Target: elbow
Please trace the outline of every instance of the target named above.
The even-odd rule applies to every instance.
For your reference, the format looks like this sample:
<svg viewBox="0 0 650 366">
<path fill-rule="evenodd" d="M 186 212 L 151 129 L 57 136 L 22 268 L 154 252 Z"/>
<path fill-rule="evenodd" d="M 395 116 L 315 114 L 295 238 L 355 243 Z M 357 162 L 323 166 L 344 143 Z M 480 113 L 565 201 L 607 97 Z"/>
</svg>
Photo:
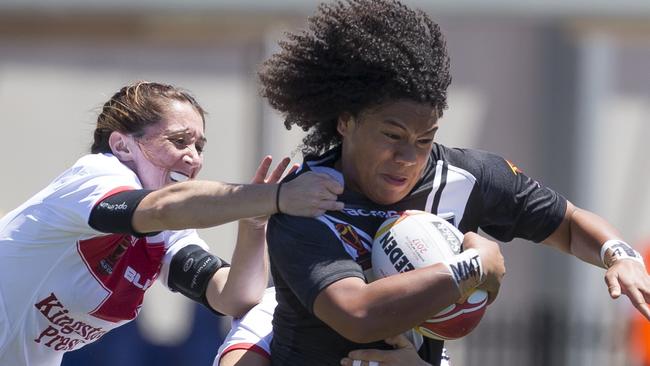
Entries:
<svg viewBox="0 0 650 366">
<path fill-rule="evenodd" d="M 214 310 L 223 314 L 231 316 L 235 318 L 239 318 L 243 316 L 252 308 L 259 303 L 259 298 L 258 300 L 244 299 L 232 299 L 235 301 L 213 301 L 209 303 L 209 304 Z"/>
<path fill-rule="evenodd" d="M 239 301 L 232 304 L 228 304 L 224 306 L 222 313 L 229 315 L 235 318 L 240 318 L 244 316 L 247 312 L 255 306 L 259 302 L 247 301 Z"/>
<path fill-rule="evenodd" d="M 247 296 L 239 294 L 232 296 L 222 294 L 222 296 L 219 296 L 219 300 L 211 302 L 210 304 L 212 308 L 221 313 L 231 316 L 235 318 L 239 318 L 243 316 L 255 306 L 261 302 L 262 298 L 261 296 Z"/>
</svg>

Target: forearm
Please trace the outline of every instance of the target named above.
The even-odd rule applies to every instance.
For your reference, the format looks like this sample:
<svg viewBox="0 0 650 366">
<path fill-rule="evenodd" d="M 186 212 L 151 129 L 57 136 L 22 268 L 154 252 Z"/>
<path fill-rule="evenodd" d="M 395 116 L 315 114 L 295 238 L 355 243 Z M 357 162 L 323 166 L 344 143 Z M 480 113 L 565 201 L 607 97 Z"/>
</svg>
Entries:
<svg viewBox="0 0 650 366">
<path fill-rule="evenodd" d="M 190 181 L 167 186 L 146 196 L 139 204 L 133 216 L 133 228 L 139 232 L 153 232 L 165 230 L 177 230 L 191 228 L 202 228 L 215 226 L 243 218 L 267 215 L 275 213 L 275 194 L 278 186 L 274 184 L 232 184 L 209 181 Z"/>
<path fill-rule="evenodd" d="M 260 301 L 268 281 L 268 262 L 265 241 L 265 232 L 264 227 L 254 225 L 242 220 L 239 224 L 237 242 L 233 253 L 231 266 L 227 272 L 217 271 L 210 282 L 206 291 L 206 296 L 211 307 L 220 312 L 234 316 L 241 316 Z"/>
<path fill-rule="evenodd" d="M 232 307 L 238 309 L 238 313 L 242 315 L 261 300 L 264 290 L 268 284 L 268 279 L 269 265 L 265 242 L 265 225 L 260 226 L 245 220 L 240 220 L 238 230 L 238 239 L 232 257 L 232 261 L 229 275 L 220 297 L 226 301 L 234 303 Z"/>
<path fill-rule="evenodd" d="M 355 342 L 364 343 L 380 340 L 410 329 L 458 300 L 460 293 L 445 265 L 437 264 L 375 281 L 366 285 L 362 280 L 349 278 L 334 283 L 319 294 L 314 305 L 314 311 L 316 315 L 343 336 Z M 337 302 L 323 292 L 338 291 L 337 298 L 342 300 Z"/>
<path fill-rule="evenodd" d="M 571 231 L 571 252 L 577 257 L 584 261 L 605 268 L 600 257 L 600 251 L 603 244 L 610 239 L 621 239 L 621 234 L 614 227 L 601 217 L 593 213 L 581 209 L 577 209 L 573 216 Z"/>
<path fill-rule="evenodd" d="M 600 250 L 602 246 L 607 240 L 614 239 L 619 239 L 621 236 L 618 230 L 601 217 L 593 213 L 574 206 L 569 201 L 564 219 L 558 228 L 543 242 L 566 253 L 571 254 L 588 263 L 601 267 L 604 267 L 600 257 Z"/>
</svg>

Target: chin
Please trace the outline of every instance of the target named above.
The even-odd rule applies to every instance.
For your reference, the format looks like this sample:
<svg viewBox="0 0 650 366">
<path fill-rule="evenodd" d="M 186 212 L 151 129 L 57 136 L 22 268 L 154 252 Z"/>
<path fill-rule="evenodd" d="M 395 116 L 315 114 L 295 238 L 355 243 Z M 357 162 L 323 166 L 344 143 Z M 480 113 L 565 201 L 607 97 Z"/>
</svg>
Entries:
<svg viewBox="0 0 650 366">
<path fill-rule="evenodd" d="M 372 201 L 378 204 L 385 205 L 390 205 L 398 202 L 403 199 L 406 195 L 407 194 L 395 193 L 378 193 L 378 194 L 370 196 L 369 197 Z"/>
</svg>

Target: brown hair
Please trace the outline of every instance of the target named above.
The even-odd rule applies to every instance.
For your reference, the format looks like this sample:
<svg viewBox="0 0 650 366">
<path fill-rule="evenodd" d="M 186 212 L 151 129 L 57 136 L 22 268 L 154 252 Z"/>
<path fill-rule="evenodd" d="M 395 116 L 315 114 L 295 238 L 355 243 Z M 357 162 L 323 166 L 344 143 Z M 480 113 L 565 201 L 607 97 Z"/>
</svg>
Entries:
<svg viewBox="0 0 650 366">
<path fill-rule="evenodd" d="M 124 86 L 103 105 L 102 110 L 98 117 L 94 135 L 94 139 L 91 149 L 91 153 L 110 153 L 111 149 L 108 142 L 112 132 L 116 131 L 133 135 L 137 137 L 142 136 L 146 127 L 157 123 L 163 119 L 169 105 L 172 101 L 189 102 L 201 116 L 204 124 L 206 112 L 189 92 L 171 85 L 144 81 L 139 81 L 130 85 Z"/>
</svg>

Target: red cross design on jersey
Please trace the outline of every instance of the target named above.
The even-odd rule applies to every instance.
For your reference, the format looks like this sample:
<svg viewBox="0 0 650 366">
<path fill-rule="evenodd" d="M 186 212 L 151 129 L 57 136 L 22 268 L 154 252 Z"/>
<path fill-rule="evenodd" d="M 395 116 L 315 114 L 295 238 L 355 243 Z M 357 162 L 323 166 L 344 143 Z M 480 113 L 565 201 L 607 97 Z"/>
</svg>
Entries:
<svg viewBox="0 0 650 366">
<path fill-rule="evenodd" d="M 158 275 L 165 250 L 164 242 L 147 242 L 147 238 L 139 238 L 121 234 L 113 234 L 79 241 L 77 247 L 80 255 L 86 266 L 93 276 L 109 294 L 90 314 L 98 318 L 112 322 L 118 322 L 135 318 L 141 306 L 145 290 L 149 288 Z"/>
</svg>

